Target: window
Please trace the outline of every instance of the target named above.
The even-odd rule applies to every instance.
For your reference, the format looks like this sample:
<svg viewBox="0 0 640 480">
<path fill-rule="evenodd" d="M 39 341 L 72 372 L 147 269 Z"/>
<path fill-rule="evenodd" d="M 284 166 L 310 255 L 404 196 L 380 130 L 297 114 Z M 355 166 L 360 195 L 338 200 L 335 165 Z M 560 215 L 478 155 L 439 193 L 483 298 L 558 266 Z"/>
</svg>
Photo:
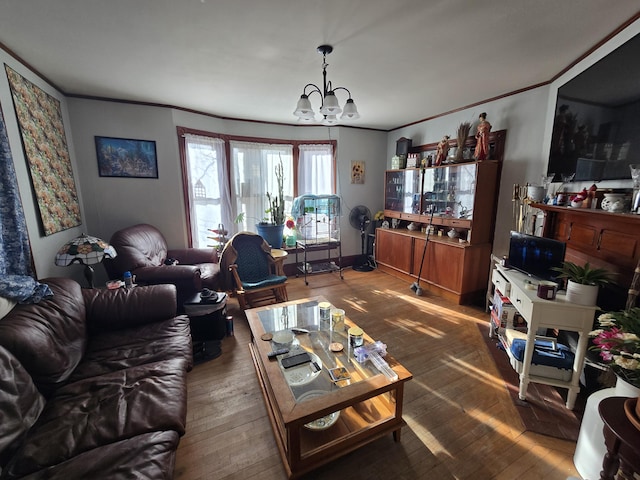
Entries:
<svg viewBox="0 0 640 480">
<path fill-rule="evenodd" d="M 188 134 L 185 137 L 185 150 L 188 168 L 186 170 L 188 181 L 187 195 L 190 208 L 186 215 L 189 219 L 192 243 L 196 247 L 205 247 L 213 243 L 210 237 L 214 234 L 208 229 L 217 229 L 219 224 L 230 225 L 232 212 L 228 187 L 228 182 L 219 180 L 228 178 L 224 141 L 220 139 Z"/>
<path fill-rule="evenodd" d="M 333 144 L 312 144 L 314 145 L 299 144 L 297 191 L 297 195 L 307 194 L 307 193 L 319 195 L 335 193 L 335 175 L 333 149 Z"/>
<path fill-rule="evenodd" d="M 189 226 L 190 244 L 195 247 L 206 247 L 215 244 L 211 230 L 222 224 L 230 235 L 241 230 L 255 231 L 255 224 L 269 215 L 264 212 L 268 207 L 266 193 L 277 194 L 277 184 L 275 176 L 275 166 L 282 160 L 284 172 L 285 213 L 290 212 L 293 199 L 301 194 L 335 194 L 335 141 L 323 142 L 307 142 L 236 137 L 192 130 L 178 127 L 183 175 L 183 186 L 185 194 L 186 216 Z M 241 212 L 245 215 L 242 222 L 234 223 Z"/>
<path fill-rule="evenodd" d="M 275 166 L 282 161 L 284 174 L 284 186 L 285 212 L 290 212 L 293 199 L 293 145 L 265 144 L 261 143 L 230 141 L 232 166 L 232 195 L 234 199 L 236 212 L 245 214 L 242 222 L 238 224 L 238 228 L 244 230 L 255 231 L 254 225 L 269 216 L 264 212 L 268 207 L 266 194 L 277 195 L 278 191 L 277 182 L 275 176 Z"/>
</svg>

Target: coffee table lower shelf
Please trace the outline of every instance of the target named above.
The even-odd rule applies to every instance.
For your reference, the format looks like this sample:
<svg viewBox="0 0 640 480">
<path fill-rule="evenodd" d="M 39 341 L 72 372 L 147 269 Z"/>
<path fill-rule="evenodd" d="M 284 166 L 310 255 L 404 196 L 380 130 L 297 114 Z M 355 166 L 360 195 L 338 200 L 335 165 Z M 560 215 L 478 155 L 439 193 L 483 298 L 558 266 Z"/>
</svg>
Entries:
<svg viewBox="0 0 640 480">
<path fill-rule="evenodd" d="M 404 380 L 390 384 L 383 375 L 378 375 L 358 384 L 350 386 L 351 391 L 341 395 L 343 388 L 337 395 L 321 397 L 304 402 L 306 413 L 299 416 L 289 415 L 292 419 L 287 421 L 279 409 L 258 350 L 253 344 L 249 344 L 250 350 L 280 454 L 289 479 L 296 478 L 361 447 L 385 435 L 392 433 L 395 441 L 400 441 L 401 428 L 407 423 L 402 419 L 402 409 Z M 339 410 L 341 414 L 335 424 L 325 430 L 311 430 L 303 425 Z"/>
</svg>

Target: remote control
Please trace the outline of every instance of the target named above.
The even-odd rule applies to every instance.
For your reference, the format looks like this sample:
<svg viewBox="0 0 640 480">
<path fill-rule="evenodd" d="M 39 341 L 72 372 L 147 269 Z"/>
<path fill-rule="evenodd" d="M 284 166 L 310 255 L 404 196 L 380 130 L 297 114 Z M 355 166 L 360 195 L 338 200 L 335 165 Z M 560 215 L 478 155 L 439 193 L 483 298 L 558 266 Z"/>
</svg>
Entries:
<svg viewBox="0 0 640 480">
<path fill-rule="evenodd" d="M 287 348 L 281 348 L 268 353 L 267 355 L 270 360 L 276 359 L 277 355 L 285 354 L 289 352 L 289 349 Z"/>
</svg>

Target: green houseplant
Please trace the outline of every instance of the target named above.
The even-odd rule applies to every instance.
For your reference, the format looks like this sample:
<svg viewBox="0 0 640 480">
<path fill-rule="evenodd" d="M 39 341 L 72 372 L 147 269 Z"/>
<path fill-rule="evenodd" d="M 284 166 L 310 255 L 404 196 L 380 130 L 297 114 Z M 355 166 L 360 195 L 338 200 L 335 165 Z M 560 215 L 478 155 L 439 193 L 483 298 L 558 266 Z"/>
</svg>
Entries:
<svg viewBox="0 0 640 480">
<path fill-rule="evenodd" d="M 283 235 L 285 219 L 284 208 L 284 169 L 281 157 L 275 168 L 275 174 L 277 185 L 277 193 L 273 195 L 268 191 L 266 195 L 267 197 L 268 207 L 264 212 L 269 215 L 269 221 L 262 221 L 256 224 L 257 233 L 263 237 L 273 248 L 281 248 L 283 241 Z"/>
<path fill-rule="evenodd" d="M 554 267 L 551 269 L 559 273 L 558 278 L 563 278 L 567 279 L 567 301 L 583 305 L 595 305 L 597 300 L 598 292 L 600 286 L 606 285 L 612 282 L 613 274 L 603 268 L 593 268 L 588 262 L 581 266 L 571 262 L 563 262 L 562 267 Z"/>
<path fill-rule="evenodd" d="M 270 214 L 271 222 L 272 225 L 284 225 L 285 220 L 284 209 L 284 170 L 281 158 L 275 169 L 275 174 L 278 190 L 277 195 L 272 195 L 268 192 L 266 194 L 269 206 L 264 212 Z"/>
</svg>

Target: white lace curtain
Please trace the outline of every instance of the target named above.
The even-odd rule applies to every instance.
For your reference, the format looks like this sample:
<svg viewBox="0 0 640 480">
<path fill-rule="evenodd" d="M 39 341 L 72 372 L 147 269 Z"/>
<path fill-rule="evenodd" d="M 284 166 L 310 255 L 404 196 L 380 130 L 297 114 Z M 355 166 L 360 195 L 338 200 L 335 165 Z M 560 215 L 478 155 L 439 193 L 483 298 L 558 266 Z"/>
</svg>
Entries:
<svg viewBox="0 0 640 480">
<path fill-rule="evenodd" d="M 282 160 L 284 172 L 284 188 L 285 212 L 290 212 L 293 196 L 293 145 L 285 144 L 269 144 L 249 142 L 231 141 L 232 187 L 232 194 L 235 204 L 235 212 L 244 214 L 244 222 L 237 227 L 244 230 L 255 231 L 254 224 L 260 222 L 266 215 L 265 210 L 269 207 L 266 194 L 277 195 L 278 189 L 274 173 L 276 165 Z"/>
<path fill-rule="evenodd" d="M 333 158 L 333 146 L 330 144 L 308 144 L 299 146 L 298 173 L 298 195 L 309 194 L 321 195 L 328 194 L 333 194 L 334 177 Z"/>
<path fill-rule="evenodd" d="M 216 229 L 221 222 L 227 231 L 232 232 L 234 227 L 234 219 L 228 182 L 229 179 L 224 140 L 217 138 L 189 134 L 185 134 L 185 147 L 188 166 L 187 171 L 191 221 L 191 228 L 194 247 L 205 247 L 213 243 L 210 238 L 213 234 L 207 229 Z"/>
</svg>

